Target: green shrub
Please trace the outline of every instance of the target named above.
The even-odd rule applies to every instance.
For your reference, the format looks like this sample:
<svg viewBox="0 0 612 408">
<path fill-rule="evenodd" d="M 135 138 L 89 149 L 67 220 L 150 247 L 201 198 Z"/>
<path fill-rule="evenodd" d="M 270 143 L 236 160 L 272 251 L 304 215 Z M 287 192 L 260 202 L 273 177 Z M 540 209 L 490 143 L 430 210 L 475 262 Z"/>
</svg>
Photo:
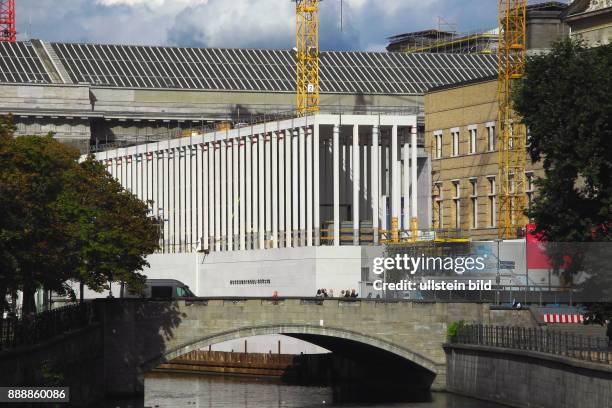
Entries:
<svg viewBox="0 0 612 408">
<path fill-rule="evenodd" d="M 447 333 L 447 337 L 448 341 L 452 343 L 457 341 L 459 329 L 465 325 L 465 321 L 463 320 L 459 320 L 461 321 L 454 322 L 449 325 L 448 324 Z"/>
</svg>

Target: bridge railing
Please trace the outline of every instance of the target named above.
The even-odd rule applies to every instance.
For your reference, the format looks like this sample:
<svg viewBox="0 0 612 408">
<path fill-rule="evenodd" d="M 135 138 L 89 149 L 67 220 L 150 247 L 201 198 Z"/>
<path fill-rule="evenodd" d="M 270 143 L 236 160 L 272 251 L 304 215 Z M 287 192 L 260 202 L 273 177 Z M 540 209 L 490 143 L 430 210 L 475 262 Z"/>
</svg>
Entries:
<svg viewBox="0 0 612 408">
<path fill-rule="evenodd" d="M 612 351 L 607 338 L 577 334 L 573 332 L 565 332 L 558 330 L 550 330 L 541 328 L 500 326 L 472 325 L 463 325 L 458 328 L 456 336 L 451 341 L 456 344 L 463 344 L 485 346 L 538 352 L 567 357 L 592 362 L 608 364 L 612 364 Z"/>
<path fill-rule="evenodd" d="M 96 320 L 91 303 L 85 302 L 66 306 L 19 318 L 10 318 L 0 319 L 0 350 L 41 343 L 53 337 L 67 332 L 73 330 L 85 327 Z"/>
</svg>

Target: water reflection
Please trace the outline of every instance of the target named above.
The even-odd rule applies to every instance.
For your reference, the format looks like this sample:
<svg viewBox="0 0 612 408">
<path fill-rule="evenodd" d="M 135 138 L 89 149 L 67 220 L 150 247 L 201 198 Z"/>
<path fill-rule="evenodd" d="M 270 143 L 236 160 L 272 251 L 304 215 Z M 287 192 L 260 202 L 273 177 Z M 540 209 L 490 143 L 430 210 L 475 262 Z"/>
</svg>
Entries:
<svg viewBox="0 0 612 408">
<path fill-rule="evenodd" d="M 337 406 L 379 408 L 503 408 L 499 405 L 444 393 L 432 393 L 422 397 L 416 402 L 372 402 L 374 401 L 389 400 L 383 395 L 371 395 L 368 391 L 362 392 L 354 388 L 346 387 L 289 385 L 264 379 L 240 378 L 233 377 L 168 374 L 153 373 L 145 378 L 145 392 L 144 407 L 160 408 L 305 408 Z M 107 408 L 143 408 L 143 401 L 118 401 L 107 404 Z"/>
</svg>

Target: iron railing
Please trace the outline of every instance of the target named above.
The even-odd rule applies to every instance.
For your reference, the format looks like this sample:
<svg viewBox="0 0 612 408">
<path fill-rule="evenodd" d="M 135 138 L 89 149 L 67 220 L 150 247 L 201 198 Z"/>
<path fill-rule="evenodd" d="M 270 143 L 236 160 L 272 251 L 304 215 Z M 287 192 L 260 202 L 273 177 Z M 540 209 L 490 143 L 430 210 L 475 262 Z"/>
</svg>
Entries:
<svg viewBox="0 0 612 408">
<path fill-rule="evenodd" d="M 26 345 L 30 345 L 37 344 L 69 331 L 85 327 L 96 320 L 93 311 L 93 306 L 89 303 L 81 303 L 66 306 L 19 318 L 9 317 L 0 320 L 0 349 L 8 349 Z"/>
<path fill-rule="evenodd" d="M 607 338 L 603 337 L 590 336 L 556 330 L 552 330 L 536 327 L 518 327 L 474 325 L 459 326 L 456 337 L 452 339 L 452 343 L 496 347 L 511 349 L 533 351 L 572 358 L 592 362 L 608 364 L 612 364 L 612 351 Z"/>
</svg>

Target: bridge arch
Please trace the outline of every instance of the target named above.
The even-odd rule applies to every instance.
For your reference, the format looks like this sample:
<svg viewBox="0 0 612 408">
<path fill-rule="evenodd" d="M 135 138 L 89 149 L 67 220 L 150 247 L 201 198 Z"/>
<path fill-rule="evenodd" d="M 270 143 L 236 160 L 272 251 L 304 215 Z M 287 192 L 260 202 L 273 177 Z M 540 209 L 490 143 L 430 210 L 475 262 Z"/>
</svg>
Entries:
<svg viewBox="0 0 612 408">
<path fill-rule="evenodd" d="M 263 325 L 243 327 L 223 332 L 213 333 L 164 352 L 164 353 L 147 361 L 142 364 L 143 372 L 148 372 L 160 364 L 195 350 L 204 348 L 211 344 L 253 336 L 277 334 L 292 335 L 304 335 L 330 337 L 355 342 L 391 353 L 427 370 L 434 376 L 438 376 L 444 369 L 440 364 L 412 350 L 380 338 L 337 327 L 294 324 L 280 324 L 278 325 Z"/>
</svg>

